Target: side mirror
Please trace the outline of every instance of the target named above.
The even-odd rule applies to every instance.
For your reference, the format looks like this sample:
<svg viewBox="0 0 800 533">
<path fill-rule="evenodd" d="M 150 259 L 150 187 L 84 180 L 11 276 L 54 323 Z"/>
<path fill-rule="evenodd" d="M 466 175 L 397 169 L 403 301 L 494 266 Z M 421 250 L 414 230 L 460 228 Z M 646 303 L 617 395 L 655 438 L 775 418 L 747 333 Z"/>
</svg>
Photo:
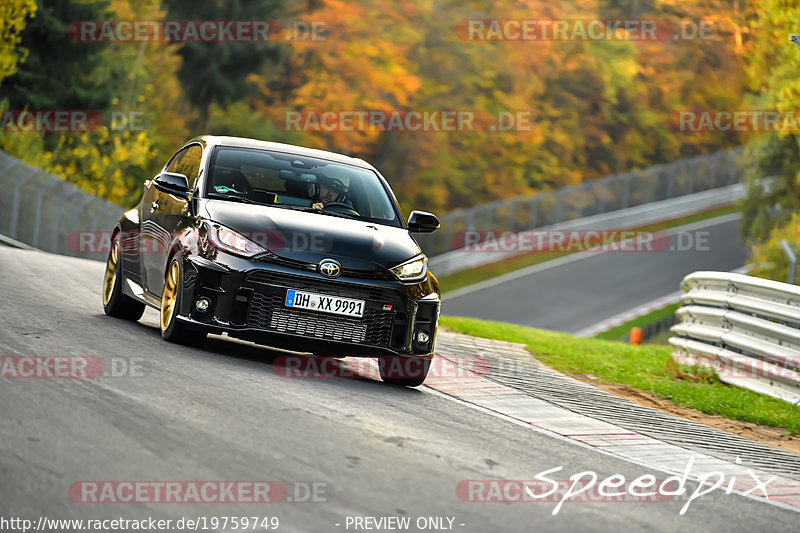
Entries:
<svg viewBox="0 0 800 533">
<path fill-rule="evenodd" d="M 158 175 L 153 181 L 153 183 L 158 190 L 184 199 L 188 199 L 190 194 L 187 176 L 177 173 L 165 172 Z"/>
<path fill-rule="evenodd" d="M 415 210 L 410 213 L 408 221 L 408 231 L 414 233 L 432 233 L 440 227 L 440 223 L 436 216 L 428 212 L 418 211 Z"/>
</svg>

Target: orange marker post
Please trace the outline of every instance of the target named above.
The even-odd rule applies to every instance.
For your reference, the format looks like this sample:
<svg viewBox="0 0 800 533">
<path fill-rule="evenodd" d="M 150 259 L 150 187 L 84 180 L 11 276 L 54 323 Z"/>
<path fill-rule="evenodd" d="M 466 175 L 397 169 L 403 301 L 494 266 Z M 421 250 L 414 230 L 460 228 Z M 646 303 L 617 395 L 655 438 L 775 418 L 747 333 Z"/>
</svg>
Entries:
<svg viewBox="0 0 800 533">
<path fill-rule="evenodd" d="M 640 345 L 642 342 L 643 333 L 642 335 L 642 329 L 638 327 L 633 327 L 630 332 L 629 339 L 629 343 L 635 345 Z"/>
</svg>

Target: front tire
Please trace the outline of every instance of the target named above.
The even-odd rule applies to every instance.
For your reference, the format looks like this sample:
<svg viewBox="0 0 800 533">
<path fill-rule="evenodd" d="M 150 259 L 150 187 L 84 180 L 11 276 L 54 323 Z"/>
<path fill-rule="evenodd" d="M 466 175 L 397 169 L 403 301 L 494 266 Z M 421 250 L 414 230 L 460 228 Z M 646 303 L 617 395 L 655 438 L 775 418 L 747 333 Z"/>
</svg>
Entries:
<svg viewBox="0 0 800 533">
<path fill-rule="evenodd" d="M 380 374 L 382 381 L 389 384 L 408 387 L 416 387 L 422 385 L 426 378 L 431 364 L 432 357 L 387 356 L 379 358 L 378 362 Z"/>
<path fill-rule="evenodd" d="M 166 274 L 162 297 L 160 312 L 160 327 L 162 338 L 166 341 L 181 344 L 200 344 L 206 337 L 207 333 L 193 328 L 189 325 L 178 320 L 178 314 L 183 297 L 183 278 L 182 261 L 176 256 L 172 260 Z"/>
<path fill-rule="evenodd" d="M 122 248 L 120 244 L 120 237 L 118 233 L 114 238 L 107 260 L 103 284 L 103 303 L 105 315 L 135 321 L 143 315 L 145 304 L 136 300 L 122 292 L 122 275 L 121 271 L 122 255 Z"/>
</svg>

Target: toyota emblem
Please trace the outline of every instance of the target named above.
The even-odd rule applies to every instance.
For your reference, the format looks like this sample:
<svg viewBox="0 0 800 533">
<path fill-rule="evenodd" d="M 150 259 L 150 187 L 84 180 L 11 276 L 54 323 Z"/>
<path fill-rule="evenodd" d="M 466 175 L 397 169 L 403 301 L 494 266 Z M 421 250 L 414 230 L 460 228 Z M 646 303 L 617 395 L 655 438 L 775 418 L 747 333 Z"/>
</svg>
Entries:
<svg viewBox="0 0 800 533">
<path fill-rule="evenodd" d="M 318 270 L 321 275 L 327 278 L 335 278 L 341 275 L 341 265 L 337 261 L 330 259 L 326 259 L 321 261 L 318 267 Z"/>
</svg>

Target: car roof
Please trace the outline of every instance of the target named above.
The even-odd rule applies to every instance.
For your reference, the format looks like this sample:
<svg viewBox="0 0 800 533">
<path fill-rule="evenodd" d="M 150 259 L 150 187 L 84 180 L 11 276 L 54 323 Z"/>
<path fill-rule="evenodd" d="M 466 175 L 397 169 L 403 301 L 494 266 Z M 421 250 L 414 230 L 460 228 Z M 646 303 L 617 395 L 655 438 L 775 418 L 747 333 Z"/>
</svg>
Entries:
<svg viewBox="0 0 800 533">
<path fill-rule="evenodd" d="M 365 168 L 374 169 L 372 165 L 361 159 L 351 157 L 333 152 L 303 147 L 295 145 L 238 137 L 205 135 L 194 138 L 189 142 L 198 141 L 203 141 L 208 147 L 217 146 L 225 146 L 251 148 L 275 151 L 303 156 L 313 157 L 348 164 Z"/>
</svg>

